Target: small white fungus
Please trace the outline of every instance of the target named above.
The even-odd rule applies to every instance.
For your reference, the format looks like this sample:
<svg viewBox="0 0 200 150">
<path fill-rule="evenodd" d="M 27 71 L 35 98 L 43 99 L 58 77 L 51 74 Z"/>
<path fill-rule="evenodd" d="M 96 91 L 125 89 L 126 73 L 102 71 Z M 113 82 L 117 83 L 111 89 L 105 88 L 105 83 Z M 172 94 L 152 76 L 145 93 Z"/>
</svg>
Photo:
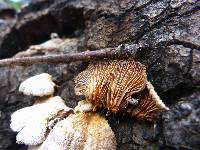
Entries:
<svg viewBox="0 0 200 150">
<path fill-rule="evenodd" d="M 65 104 L 61 97 L 58 96 L 49 98 L 42 103 L 37 104 L 29 107 L 23 108 L 15 112 L 11 115 L 11 122 L 10 126 L 13 131 L 19 132 L 17 135 L 16 140 L 17 138 L 17 143 L 22 143 L 28 145 L 37 145 L 41 143 L 45 140 L 46 133 L 48 126 L 49 121 L 54 118 L 57 114 L 57 112 L 64 109 L 66 110 L 70 110 Z"/>
<path fill-rule="evenodd" d="M 38 96 L 43 97 L 41 96 L 53 95 L 54 91 L 54 88 L 55 84 L 52 80 L 52 76 L 46 73 L 41 73 L 43 74 L 36 75 L 34 76 L 29 78 L 23 82 L 21 84 L 19 88 L 19 91 L 23 93 L 25 95 L 29 95 Z"/>
<path fill-rule="evenodd" d="M 86 101 L 87 100 L 81 100 L 83 101 L 79 101 L 77 106 L 74 108 L 74 112 L 88 112 L 92 110 L 92 104 Z"/>
</svg>

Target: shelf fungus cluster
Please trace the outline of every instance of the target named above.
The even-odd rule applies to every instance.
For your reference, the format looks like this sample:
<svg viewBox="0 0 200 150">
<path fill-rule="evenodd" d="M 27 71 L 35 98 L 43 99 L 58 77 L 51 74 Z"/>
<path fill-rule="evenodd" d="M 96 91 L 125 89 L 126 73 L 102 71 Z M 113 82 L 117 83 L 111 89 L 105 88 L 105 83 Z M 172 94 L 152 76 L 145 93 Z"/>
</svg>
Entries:
<svg viewBox="0 0 200 150">
<path fill-rule="evenodd" d="M 146 74 L 146 70 L 145 66 L 138 62 L 132 59 L 127 60 L 102 61 L 100 61 L 91 63 L 86 70 L 80 73 L 75 79 L 76 86 L 75 87 L 75 93 L 78 95 L 83 95 L 86 97 L 86 101 L 92 103 L 93 107 L 93 111 L 95 111 L 102 108 L 107 110 L 107 113 L 121 113 L 128 112 L 130 115 L 139 119 L 153 120 L 157 112 L 169 110 L 168 109 L 163 102 L 162 102 L 157 94 L 154 89 L 152 85 L 147 79 Z"/>
<path fill-rule="evenodd" d="M 90 112 L 86 113 L 82 112 L 78 113 L 76 113 L 68 116 L 66 119 L 62 120 L 56 124 L 52 130 L 48 135 L 45 141 L 40 145 L 34 146 L 30 146 L 28 150 L 115 150 L 116 148 L 116 141 L 115 136 L 107 121 L 104 117 L 99 115 L 98 113 Z"/>
<path fill-rule="evenodd" d="M 50 75 L 45 73 L 38 75 L 34 76 L 26 80 L 20 85 L 19 90 L 26 95 L 32 95 L 37 97 L 34 105 L 20 109 L 15 112 L 11 115 L 11 122 L 10 126 L 13 131 L 18 132 L 16 139 L 17 143 L 22 144 L 28 145 L 28 150 L 82 150 L 102 150 L 106 149 L 108 150 L 112 150 L 116 149 L 116 141 L 115 136 L 106 119 L 102 116 L 95 112 L 91 112 L 92 108 L 92 104 L 85 101 L 80 101 L 77 106 L 73 109 L 66 106 L 64 101 L 58 96 L 53 96 L 54 92 L 54 84 Z"/>
<path fill-rule="evenodd" d="M 23 82 L 18 89 L 26 95 L 32 95 L 37 97 L 37 99 L 33 106 L 23 108 L 14 112 L 11 116 L 11 122 L 10 126 L 13 131 L 18 132 L 16 139 L 18 143 L 27 144 L 29 150 L 108 150 L 112 150 L 116 149 L 116 139 L 112 130 L 104 116 L 99 114 L 97 110 L 106 110 L 108 114 L 112 113 L 117 114 L 122 114 L 127 113 L 136 118 L 152 121 L 158 112 L 168 110 L 155 91 L 152 84 L 147 79 L 145 66 L 131 58 L 126 60 L 101 61 L 91 63 L 86 70 L 80 73 L 75 79 L 75 93 L 78 95 L 85 95 L 85 100 L 80 101 L 77 106 L 73 109 L 65 105 L 65 102 L 58 96 L 54 96 L 54 88 L 55 84 L 52 80 L 51 75 L 45 73 L 31 77 Z"/>
</svg>

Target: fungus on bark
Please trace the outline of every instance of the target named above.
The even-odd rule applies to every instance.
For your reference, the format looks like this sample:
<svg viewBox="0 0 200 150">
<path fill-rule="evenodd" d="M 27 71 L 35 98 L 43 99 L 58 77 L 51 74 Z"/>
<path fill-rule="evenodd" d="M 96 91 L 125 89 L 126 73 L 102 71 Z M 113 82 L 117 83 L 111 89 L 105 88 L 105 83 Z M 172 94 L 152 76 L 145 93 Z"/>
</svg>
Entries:
<svg viewBox="0 0 200 150">
<path fill-rule="evenodd" d="M 54 87 L 55 85 L 52 80 L 51 76 L 47 74 L 43 74 L 32 77 L 23 82 L 20 86 L 20 91 L 27 95 L 41 96 L 40 97 L 35 105 L 18 110 L 11 117 L 11 127 L 14 131 L 19 132 L 17 136 L 17 142 L 29 145 L 29 150 L 34 150 L 57 149 L 61 150 L 68 149 L 81 149 L 85 150 L 94 149 L 94 150 L 105 149 L 111 150 L 116 149 L 116 140 L 113 132 L 105 118 L 97 113 L 97 109 L 106 109 L 108 113 L 129 113 L 130 115 L 139 119 L 152 120 L 157 112 L 168 110 L 155 91 L 152 84 L 147 79 L 145 66 L 139 62 L 130 58 L 126 60 L 102 61 L 91 63 L 87 69 L 78 75 L 75 79 L 75 93 L 78 95 L 85 95 L 86 99 L 79 102 L 74 110 L 66 106 L 64 102 L 59 96 L 53 97 Z"/>
<path fill-rule="evenodd" d="M 18 132 L 16 139 L 17 143 L 29 145 L 28 150 L 39 150 L 52 149 L 56 150 L 75 149 L 83 149 L 88 150 L 92 149 L 97 150 L 106 149 L 111 150 L 116 149 L 116 141 L 115 136 L 106 119 L 102 116 L 96 113 L 90 112 L 92 109 L 92 104 L 84 100 L 79 102 L 75 109 L 75 114 L 72 108 L 67 107 L 62 99 L 58 96 L 53 97 L 49 86 L 38 86 L 43 83 L 41 81 L 41 76 L 45 82 L 43 84 L 47 81 L 46 85 L 56 85 L 54 84 L 49 84 L 48 82 L 52 83 L 52 77 L 50 81 L 49 79 L 50 75 L 46 74 L 42 74 L 30 78 L 23 82 L 23 85 L 20 85 L 21 91 L 28 95 L 32 94 L 33 95 L 41 96 L 36 102 L 33 106 L 23 108 L 14 112 L 11 116 L 11 122 L 10 126 L 13 131 Z M 39 82 L 41 84 L 36 84 Z M 31 88 L 30 86 L 34 84 Z"/>
<path fill-rule="evenodd" d="M 28 150 L 44 150 L 49 149 L 60 150 L 64 150 L 68 149 L 73 150 L 114 150 L 116 149 L 116 141 L 115 136 L 106 119 L 102 116 L 101 116 L 97 113 L 90 112 L 86 113 L 80 112 L 81 113 L 72 114 L 65 119 L 57 123 L 53 129 L 50 132 L 43 144 L 36 146 L 30 146 Z"/>
<path fill-rule="evenodd" d="M 85 95 L 87 101 L 92 103 L 94 108 L 93 109 L 105 107 L 109 111 L 115 113 L 119 112 L 124 110 L 128 104 L 127 98 L 128 100 L 132 94 L 137 93 L 145 88 L 146 82 L 146 71 L 145 66 L 138 62 L 132 59 L 124 60 L 107 61 L 91 63 L 87 69 L 78 75 L 75 79 L 76 86 L 75 87 L 75 93 L 78 95 Z"/>
<path fill-rule="evenodd" d="M 48 124 L 51 119 L 55 117 L 58 111 L 66 108 L 66 106 L 63 100 L 58 96 L 54 97 L 52 97 L 48 99 L 47 99 L 42 103 L 36 104 L 32 106 L 23 108 L 15 112 L 11 115 L 11 122 L 10 126 L 13 131 L 18 132 L 16 139 L 18 144 L 19 143 L 29 145 L 36 145 L 42 143 L 45 139 L 48 127 Z"/>
<path fill-rule="evenodd" d="M 139 97 L 138 104 L 137 106 L 131 106 L 127 111 L 130 115 L 139 119 L 143 119 L 151 121 L 155 118 L 157 113 L 160 112 L 169 110 L 169 109 L 162 101 L 154 89 L 153 85 L 148 81 L 147 82 L 146 88 L 140 93 L 141 96 Z"/>
<path fill-rule="evenodd" d="M 52 80 L 52 76 L 46 73 L 42 73 L 44 74 L 37 75 L 27 79 L 20 85 L 19 90 L 20 91 L 24 93 L 25 95 L 40 96 L 36 100 L 35 104 L 32 106 L 23 108 L 18 110 L 11 115 L 11 122 L 10 126 L 13 131 L 18 132 L 17 137 L 16 136 L 17 143 L 22 143 L 28 145 L 37 145 L 43 142 L 45 139 L 47 133 L 49 121 L 54 118 L 57 114 L 58 111 L 63 110 L 68 110 L 72 109 L 66 106 L 64 101 L 58 96 L 53 97 L 55 83 Z"/>
<path fill-rule="evenodd" d="M 52 80 L 52 76 L 46 73 L 41 73 L 43 74 L 36 75 L 32 77 L 29 78 L 23 82 L 21 84 L 19 88 L 19 91 L 23 93 L 25 95 L 29 95 L 38 96 L 40 97 L 53 95 L 54 91 L 54 88 L 55 84 Z"/>
<path fill-rule="evenodd" d="M 146 70 L 145 66 L 138 62 L 132 59 L 126 60 L 102 61 L 91 63 L 86 70 L 80 73 L 75 79 L 75 93 L 78 95 L 85 95 L 87 101 L 93 104 L 93 109 L 95 112 L 97 108 L 103 108 L 107 109 L 108 113 L 128 112 L 133 116 L 143 119 L 152 120 L 155 114 L 160 111 L 169 110 L 160 99 L 150 82 L 147 81 Z M 138 99 L 132 98 L 136 95 L 140 95 Z"/>
</svg>

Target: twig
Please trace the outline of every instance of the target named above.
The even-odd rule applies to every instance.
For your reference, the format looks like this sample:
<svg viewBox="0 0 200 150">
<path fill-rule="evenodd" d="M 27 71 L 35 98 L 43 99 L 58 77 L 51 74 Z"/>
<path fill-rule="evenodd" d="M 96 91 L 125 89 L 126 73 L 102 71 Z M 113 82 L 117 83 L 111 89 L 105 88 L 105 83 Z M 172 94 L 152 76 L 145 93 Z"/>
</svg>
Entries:
<svg viewBox="0 0 200 150">
<path fill-rule="evenodd" d="M 57 55 L 37 56 L 32 57 L 12 58 L 0 60 L 0 67 L 5 66 L 15 66 L 19 65 L 24 66 L 41 63 L 56 64 L 63 63 L 67 63 L 77 61 L 93 61 L 93 60 L 109 58 L 109 59 L 116 58 L 123 58 L 131 56 L 136 58 L 136 59 L 140 56 L 138 55 L 137 57 L 138 52 L 141 51 L 146 51 L 144 50 L 151 48 L 149 47 L 144 47 L 139 44 L 135 44 L 127 45 L 129 44 L 124 44 L 114 48 L 110 48 L 102 49 L 94 51 L 86 51 L 78 53 L 64 54 Z M 183 45 L 185 47 L 193 49 L 200 50 L 200 45 L 198 45 L 185 41 L 181 41 L 177 39 L 172 39 L 174 40 L 160 42 L 155 46 L 169 46 L 175 44 L 179 45 Z"/>
<path fill-rule="evenodd" d="M 93 60 L 106 58 L 127 57 L 128 55 L 129 54 L 133 52 L 133 50 L 130 51 L 130 48 L 125 47 L 125 48 L 121 46 L 120 48 L 110 48 L 102 49 L 94 51 L 88 51 L 77 53 L 66 54 L 56 55 L 40 56 L 28 57 L 16 58 L 12 58 L 0 60 L 0 67 L 3 66 L 14 66 L 19 65 L 23 66 L 35 64 L 40 63 L 51 63 L 55 64 L 62 63 L 67 63 L 77 61 L 88 61 Z M 132 49 L 136 50 L 138 49 L 134 48 Z"/>
</svg>

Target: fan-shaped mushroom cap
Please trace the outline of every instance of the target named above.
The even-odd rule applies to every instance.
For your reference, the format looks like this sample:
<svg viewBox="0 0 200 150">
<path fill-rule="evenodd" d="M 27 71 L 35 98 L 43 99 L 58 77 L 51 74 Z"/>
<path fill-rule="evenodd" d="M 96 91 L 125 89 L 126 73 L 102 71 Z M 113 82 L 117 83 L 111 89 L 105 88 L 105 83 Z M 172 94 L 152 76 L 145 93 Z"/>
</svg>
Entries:
<svg viewBox="0 0 200 150">
<path fill-rule="evenodd" d="M 32 77 L 31 77 L 26 80 L 22 82 L 19 88 L 19 91 L 26 95 L 30 95 L 42 97 L 43 96 L 53 95 L 54 91 L 54 88 L 55 84 L 52 80 L 52 76 L 46 73 L 41 73 L 43 74 L 36 75 Z"/>
<path fill-rule="evenodd" d="M 56 124 L 55 126 L 41 146 L 37 147 L 29 147 L 33 149 L 30 150 L 45 150 L 49 149 L 58 150 L 115 150 L 116 148 L 116 140 L 113 132 L 105 118 L 99 115 L 100 114 L 90 113 L 76 113 L 78 114 L 73 114 Z"/>
<path fill-rule="evenodd" d="M 141 98 L 140 96 L 138 105 L 131 108 L 127 110 L 131 115 L 139 119 L 145 119 L 151 121 L 156 115 L 156 113 L 169 110 L 169 109 L 162 101 L 154 89 L 153 85 L 148 81 L 147 84 L 146 88 L 141 93 Z"/>
<path fill-rule="evenodd" d="M 124 109 L 128 103 L 126 99 L 133 94 L 141 91 L 145 88 L 146 84 L 146 70 L 145 66 L 138 62 L 132 59 L 127 60 L 101 61 L 91 63 L 86 70 L 79 74 L 75 79 L 76 86 L 75 87 L 75 93 L 78 95 L 86 95 L 86 100 L 92 103 L 94 107 L 105 107 L 109 111 L 115 113 Z"/>
<path fill-rule="evenodd" d="M 13 131 L 18 132 L 17 137 L 16 136 L 17 143 L 22 143 L 28 145 L 35 145 L 39 144 L 43 142 L 45 138 L 47 129 L 48 127 L 48 122 L 57 115 L 57 111 L 65 109 L 66 110 L 72 110 L 70 109 L 66 109 L 68 108 L 65 104 L 63 100 L 58 96 L 54 97 L 52 97 L 47 99 L 47 100 L 42 103 L 37 104 L 32 106 L 23 108 L 15 112 L 11 115 L 11 122 L 10 126 Z"/>
</svg>

